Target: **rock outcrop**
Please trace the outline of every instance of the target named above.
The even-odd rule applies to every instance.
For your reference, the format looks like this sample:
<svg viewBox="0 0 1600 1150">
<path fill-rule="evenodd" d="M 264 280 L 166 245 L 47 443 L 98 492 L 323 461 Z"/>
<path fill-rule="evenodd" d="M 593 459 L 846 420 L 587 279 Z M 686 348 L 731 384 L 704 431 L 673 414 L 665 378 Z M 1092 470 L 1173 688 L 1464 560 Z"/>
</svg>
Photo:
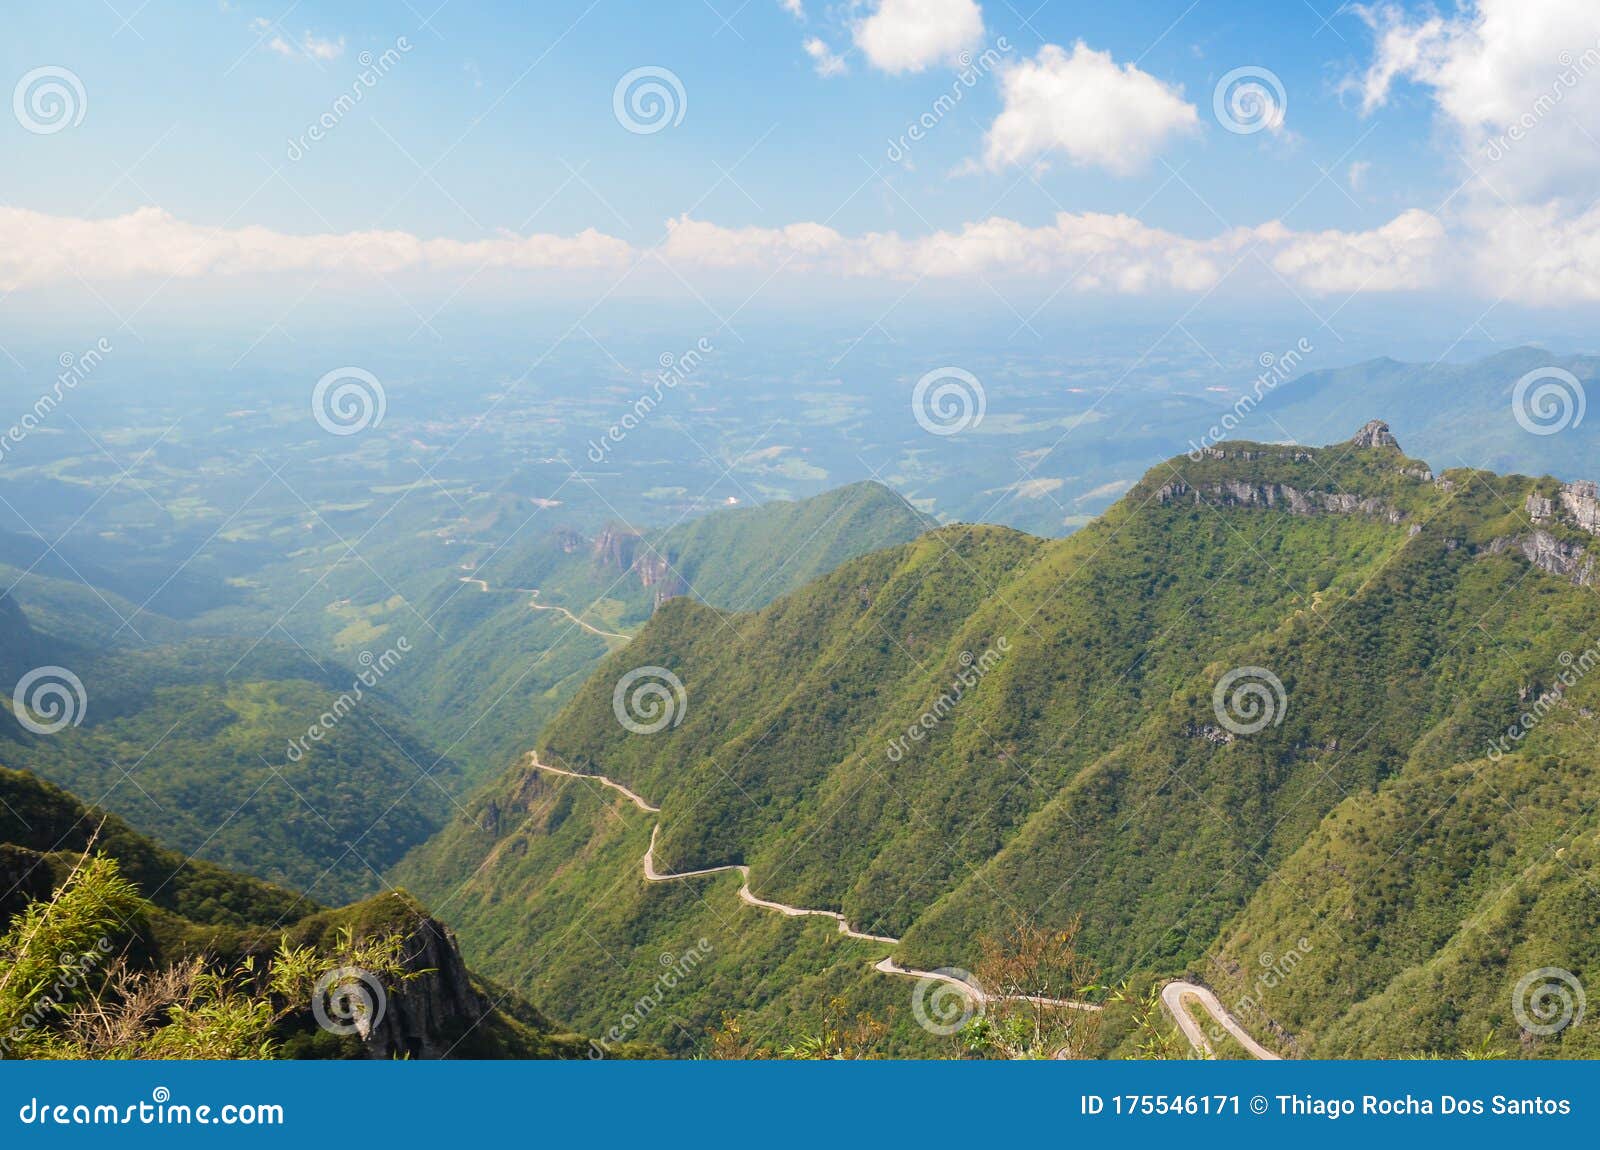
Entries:
<svg viewBox="0 0 1600 1150">
<path fill-rule="evenodd" d="M 592 551 L 595 563 L 603 569 L 625 572 L 633 566 L 636 550 L 642 540 L 636 533 L 607 526 L 593 542 Z"/>
<path fill-rule="evenodd" d="M 1399 448 L 1398 442 L 1391 432 L 1388 423 L 1374 419 L 1365 424 L 1351 440 L 1352 445 L 1359 448 L 1390 447 Z"/>
<path fill-rule="evenodd" d="M 441 1059 L 450 1056 L 458 1041 L 489 1014 L 493 1007 L 474 987 L 454 936 L 432 917 L 422 917 L 407 936 L 403 952 L 405 969 L 415 976 L 390 988 L 378 1024 L 364 1035 L 363 1051 L 368 1058 L 389 1060 L 394 1058 Z"/>
<path fill-rule="evenodd" d="M 687 594 L 689 589 L 666 556 L 650 548 L 645 554 L 636 557 L 634 567 L 644 588 L 653 589 L 656 608 L 666 600 Z"/>
<path fill-rule="evenodd" d="M 1581 546 L 1559 540 L 1549 532 L 1540 527 L 1530 532 L 1492 540 L 1486 550 L 1491 554 L 1498 554 L 1514 549 L 1520 552 L 1531 564 L 1551 574 L 1566 578 L 1579 586 L 1593 584 L 1595 573 L 1595 559 Z"/>
<path fill-rule="evenodd" d="M 1157 501 L 1169 504 L 1189 497 L 1194 502 L 1219 506 L 1276 508 L 1297 515 L 1309 516 L 1321 513 L 1334 514 L 1357 514 L 1378 517 L 1397 524 L 1405 518 L 1405 513 L 1378 499 L 1344 492 L 1307 491 L 1285 484 L 1227 480 L 1196 488 L 1181 480 L 1175 480 L 1162 486 L 1157 492 Z"/>
</svg>

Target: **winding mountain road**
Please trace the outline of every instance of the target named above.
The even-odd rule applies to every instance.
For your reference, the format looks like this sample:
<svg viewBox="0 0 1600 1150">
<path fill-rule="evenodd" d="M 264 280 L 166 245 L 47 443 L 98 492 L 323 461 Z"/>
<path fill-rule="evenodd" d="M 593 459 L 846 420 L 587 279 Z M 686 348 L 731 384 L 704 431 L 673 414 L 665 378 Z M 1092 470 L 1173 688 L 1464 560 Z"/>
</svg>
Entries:
<svg viewBox="0 0 1600 1150">
<path fill-rule="evenodd" d="M 539 589 L 519 588 L 510 588 L 509 592 L 528 594 L 530 598 L 529 606 L 536 611 L 554 611 L 565 616 L 578 626 L 598 636 L 625 641 L 629 641 L 631 636 L 604 630 L 589 623 L 563 606 L 538 603 Z M 460 582 L 476 585 L 482 593 L 490 593 L 493 589 L 486 581 L 478 577 L 462 576 Z"/>
<path fill-rule="evenodd" d="M 1257 1059 L 1277 1060 L 1281 1057 L 1254 1040 L 1207 987 L 1177 979 L 1162 986 L 1161 1000 L 1194 1050 L 1209 1057 L 1215 1054 L 1204 1032 L 1184 1008 L 1185 1000 L 1194 1000 Z M 737 895 L 743 903 L 792 917 L 825 917 L 834 920 L 840 933 L 855 939 L 898 946 L 900 939 L 854 930 L 842 914 L 827 910 L 803 908 L 758 897 L 750 889 L 751 868 L 739 863 L 673 873 L 658 872 L 653 861 L 660 825 L 659 819 L 653 826 L 649 846 L 641 862 L 646 881 L 662 883 L 737 871 L 743 880 Z M 946 971 L 927 971 L 901 967 L 888 955 L 872 966 L 876 972 L 886 975 L 939 982 L 953 987 L 980 1005 L 995 998 L 971 983 Z M 617 792 L 643 812 L 657 814 L 661 811 L 625 785 L 602 775 L 576 772 L 544 764 L 532 750 L 525 757 L 530 767 L 552 775 L 587 780 Z M 1097 1004 L 1033 996 L 1003 996 L 1007 999 L 1091 1011 L 1103 1009 Z"/>
<path fill-rule="evenodd" d="M 1186 999 L 1195 1001 L 1254 1057 L 1263 1060 L 1281 1060 L 1280 1056 L 1260 1044 L 1248 1034 L 1210 989 L 1199 984 L 1182 980 L 1175 980 L 1164 985 L 1161 992 L 1161 1000 L 1193 1048 L 1210 1057 L 1215 1053 L 1209 1040 L 1196 1021 L 1185 1008 Z"/>
</svg>

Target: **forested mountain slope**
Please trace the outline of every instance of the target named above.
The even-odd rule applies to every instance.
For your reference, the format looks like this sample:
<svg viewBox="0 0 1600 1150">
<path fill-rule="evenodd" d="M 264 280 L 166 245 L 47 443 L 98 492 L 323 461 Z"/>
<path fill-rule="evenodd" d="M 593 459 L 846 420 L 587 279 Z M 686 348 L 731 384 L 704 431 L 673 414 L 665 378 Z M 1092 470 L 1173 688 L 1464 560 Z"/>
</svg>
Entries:
<svg viewBox="0 0 1600 1150">
<path fill-rule="evenodd" d="M 90 994 L 111 1015 L 123 1004 L 115 974 L 125 968 L 134 977 L 152 976 L 201 957 L 215 973 L 237 970 L 246 958 L 262 965 L 281 945 L 304 946 L 331 957 L 344 938 L 366 939 L 392 935 L 400 941 L 395 975 L 366 987 L 383 998 L 369 1033 L 340 1033 L 318 1026 L 312 1011 L 290 1013 L 274 1028 L 278 1053 L 292 1057 L 584 1057 L 589 1042 L 557 1028 L 520 997 L 468 973 L 450 933 L 402 890 L 332 911 L 284 889 L 163 848 L 104 813 L 28 773 L 0 768 L 0 934 L 30 903 L 39 904 L 72 875 L 87 850 L 111 859 L 141 897 L 127 918 L 111 917 L 91 951 L 93 958 L 66 1007 L 81 1006 Z M 63 1025 L 65 1011 L 38 1004 L 25 1015 L 25 1030 Z M 7 1029 L 0 1058 L 31 1036 Z M 128 1044 L 145 1037 L 142 1027 L 125 1035 Z M 159 1011 L 151 1017 L 154 1029 L 164 1024 Z M 0 951 L 0 965 L 18 956 Z"/>
<path fill-rule="evenodd" d="M 386 686 L 401 698 L 474 783 L 503 769 L 572 695 L 607 653 L 622 645 L 663 602 L 685 596 L 728 610 L 758 607 L 857 556 L 912 539 L 932 523 L 881 484 L 866 481 L 803 500 L 721 510 L 665 529 L 643 532 L 615 523 L 588 536 L 572 528 L 518 534 L 446 576 L 419 608 L 437 634 L 410 634 L 430 655 L 398 667 Z M 397 612 L 384 634 L 408 632 L 410 612 Z"/>
<path fill-rule="evenodd" d="M 1393 1054 L 1459 1050 L 1495 1034 L 1519 1036 L 1511 993 L 1523 972 L 1548 967 L 1600 979 L 1594 922 L 1594 684 L 1579 675 L 1525 739 L 1485 749 L 1591 647 L 1596 621 L 1593 488 L 1458 469 L 1436 476 L 1375 423 L 1350 442 L 1320 449 L 1234 442 L 1156 467 L 1107 515 L 1070 539 L 1048 542 L 995 527 L 953 526 L 857 560 L 752 614 L 727 614 L 688 600 L 666 603 L 629 648 L 612 655 L 538 740 L 543 762 L 621 780 L 662 810 L 655 866 L 669 872 L 743 862 L 762 898 L 841 911 L 856 929 L 903 938 L 894 957 L 909 967 L 972 965 L 982 938 L 1023 917 L 1055 925 L 1082 917 L 1084 941 L 1110 977 L 1197 974 L 1233 995 L 1242 1015 L 1285 1053 Z M 517 986 L 569 996 L 580 1024 L 621 1010 L 659 954 L 706 937 L 716 956 L 652 1036 L 688 1045 L 726 1008 L 772 1022 L 834 993 L 877 1003 L 905 995 L 869 972 L 884 950 L 735 903 L 730 878 L 647 887 L 638 871 L 649 823 L 610 791 L 529 771 L 506 778 L 400 870 L 459 924 L 469 955 Z M 683 687 L 657 696 L 669 722 L 618 685 L 637 670 L 668 671 Z M 1573 1052 L 1594 1040 L 1591 1022 L 1513 1044 L 1529 1053 Z M 1264 992 L 1255 973 L 1293 950 L 1303 958 Z"/>
</svg>

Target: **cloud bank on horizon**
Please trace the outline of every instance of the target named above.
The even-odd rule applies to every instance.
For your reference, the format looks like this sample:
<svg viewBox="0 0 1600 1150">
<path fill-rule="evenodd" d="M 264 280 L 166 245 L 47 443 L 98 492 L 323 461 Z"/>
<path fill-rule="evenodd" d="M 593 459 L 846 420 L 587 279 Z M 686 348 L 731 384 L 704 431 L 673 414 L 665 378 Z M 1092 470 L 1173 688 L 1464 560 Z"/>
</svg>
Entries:
<svg viewBox="0 0 1600 1150">
<path fill-rule="evenodd" d="M 659 240 L 648 245 L 613 233 L 604 220 L 568 233 L 499 231 L 468 240 L 385 228 L 300 234 L 251 223 L 189 221 L 157 204 L 91 219 L 22 206 L 0 206 L 0 291 L 13 292 L 51 283 L 217 278 L 365 269 L 382 275 L 473 276 L 486 269 L 546 277 L 580 273 L 614 274 L 653 261 L 681 274 L 828 277 L 892 283 L 972 277 L 1039 283 L 1041 290 L 1130 294 L 1211 292 L 1242 265 L 1311 296 L 1445 290 L 1538 305 L 1600 300 L 1600 205 L 1591 196 L 1600 167 L 1600 12 L 1593 0 L 1468 0 L 1451 14 L 1388 2 L 1354 8 L 1370 37 L 1339 85 L 1355 125 L 1402 101 L 1424 102 L 1453 190 L 1438 203 L 1397 204 L 1376 227 L 1355 228 L 1292 226 L 1282 216 L 1240 224 L 1185 231 L 1146 222 L 1139 207 L 1107 213 L 1060 205 L 1050 218 L 1026 222 L 997 213 L 937 228 L 911 207 L 916 226 L 845 229 L 823 218 L 724 223 L 689 210 L 666 219 Z M 908 76 L 949 73 L 951 88 L 918 122 L 931 132 L 980 86 L 990 85 L 996 107 L 965 167 L 1033 181 L 1055 165 L 1114 182 L 1167 166 L 1168 182 L 1184 178 L 1164 157 L 1181 140 L 1220 131 L 1292 142 L 1296 117 L 1275 74 L 1244 67 L 1237 87 L 1194 95 L 1177 82 L 1082 38 L 1022 51 L 994 34 L 977 0 L 887 0 L 851 5 L 843 16 L 797 0 L 783 0 L 812 84 L 903 83 Z M 269 51 L 315 62 L 340 58 L 345 37 L 261 29 Z M 682 116 L 682 83 L 671 73 L 650 94 Z M 1349 162 L 1347 184 L 1357 191 L 1371 179 L 1370 162 Z M 643 135 L 672 125 L 667 123 L 624 124 Z M 15 98 L 19 120 L 30 113 L 21 84 Z"/>
</svg>

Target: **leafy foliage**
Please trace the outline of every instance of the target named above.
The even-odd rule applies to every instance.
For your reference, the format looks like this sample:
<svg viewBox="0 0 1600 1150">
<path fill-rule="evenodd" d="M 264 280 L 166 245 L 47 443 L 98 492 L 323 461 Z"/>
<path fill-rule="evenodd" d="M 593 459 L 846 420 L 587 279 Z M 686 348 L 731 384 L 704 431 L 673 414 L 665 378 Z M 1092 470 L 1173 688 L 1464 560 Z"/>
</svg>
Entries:
<svg viewBox="0 0 1600 1150">
<path fill-rule="evenodd" d="M 1594 903 L 1578 894 L 1597 877 L 1592 705 L 1599 683 L 1586 679 L 1517 752 L 1491 764 L 1484 749 L 1560 672 L 1562 655 L 1593 643 L 1594 592 L 1529 564 L 1513 543 L 1530 532 L 1527 497 L 1554 494 L 1553 481 L 1454 470 L 1437 479 L 1393 446 L 1304 448 L 1229 443 L 1223 453 L 1158 466 L 1103 518 L 1069 539 L 1049 543 L 1000 528 L 952 526 L 855 561 L 754 613 L 726 613 L 689 600 L 666 603 L 627 650 L 613 654 L 539 739 L 543 762 L 620 779 L 663 810 L 654 863 L 665 872 L 746 863 L 761 897 L 842 912 L 856 929 L 902 938 L 896 960 L 926 969 L 981 961 L 981 939 L 1021 916 L 1054 931 L 1081 921 L 1075 944 L 1096 967 L 1136 988 L 1185 972 L 1209 980 L 1261 1038 L 1289 1053 L 1452 1054 L 1514 1029 L 1510 991 L 1522 971 L 1552 965 L 1598 981 Z M 732 877 L 647 885 L 638 872 L 650 822 L 608 791 L 519 769 L 488 791 L 401 872 L 433 901 L 449 899 L 468 945 L 492 973 L 569 1002 L 582 1023 L 603 1028 L 648 983 L 651 956 L 706 936 L 717 958 L 649 1031 L 658 1041 L 693 1050 L 726 1009 L 737 1009 L 748 1042 L 778 1050 L 767 1035 L 817 1031 L 821 1004 L 839 997 L 886 1020 L 893 1049 L 930 1048 L 904 1017 L 905 985 L 870 970 L 885 949 L 736 903 Z M 629 733 L 612 714 L 612 687 L 627 670 L 647 664 L 671 669 L 687 687 L 683 722 L 648 737 Z M 1212 690 L 1238 667 L 1268 667 L 1284 686 L 1281 721 L 1241 737 L 1220 728 Z M 1107 1010 L 1104 1049 L 1165 1051 L 1146 1007 L 1128 999 Z M 1594 1041 L 1591 1023 L 1516 1043 L 1521 1053 L 1575 1053 Z M 1595 540 L 1570 525 L 1544 524 L 1560 542 L 1592 547 Z M 997 648 L 1004 654 L 971 683 L 962 670 Z"/>
</svg>

